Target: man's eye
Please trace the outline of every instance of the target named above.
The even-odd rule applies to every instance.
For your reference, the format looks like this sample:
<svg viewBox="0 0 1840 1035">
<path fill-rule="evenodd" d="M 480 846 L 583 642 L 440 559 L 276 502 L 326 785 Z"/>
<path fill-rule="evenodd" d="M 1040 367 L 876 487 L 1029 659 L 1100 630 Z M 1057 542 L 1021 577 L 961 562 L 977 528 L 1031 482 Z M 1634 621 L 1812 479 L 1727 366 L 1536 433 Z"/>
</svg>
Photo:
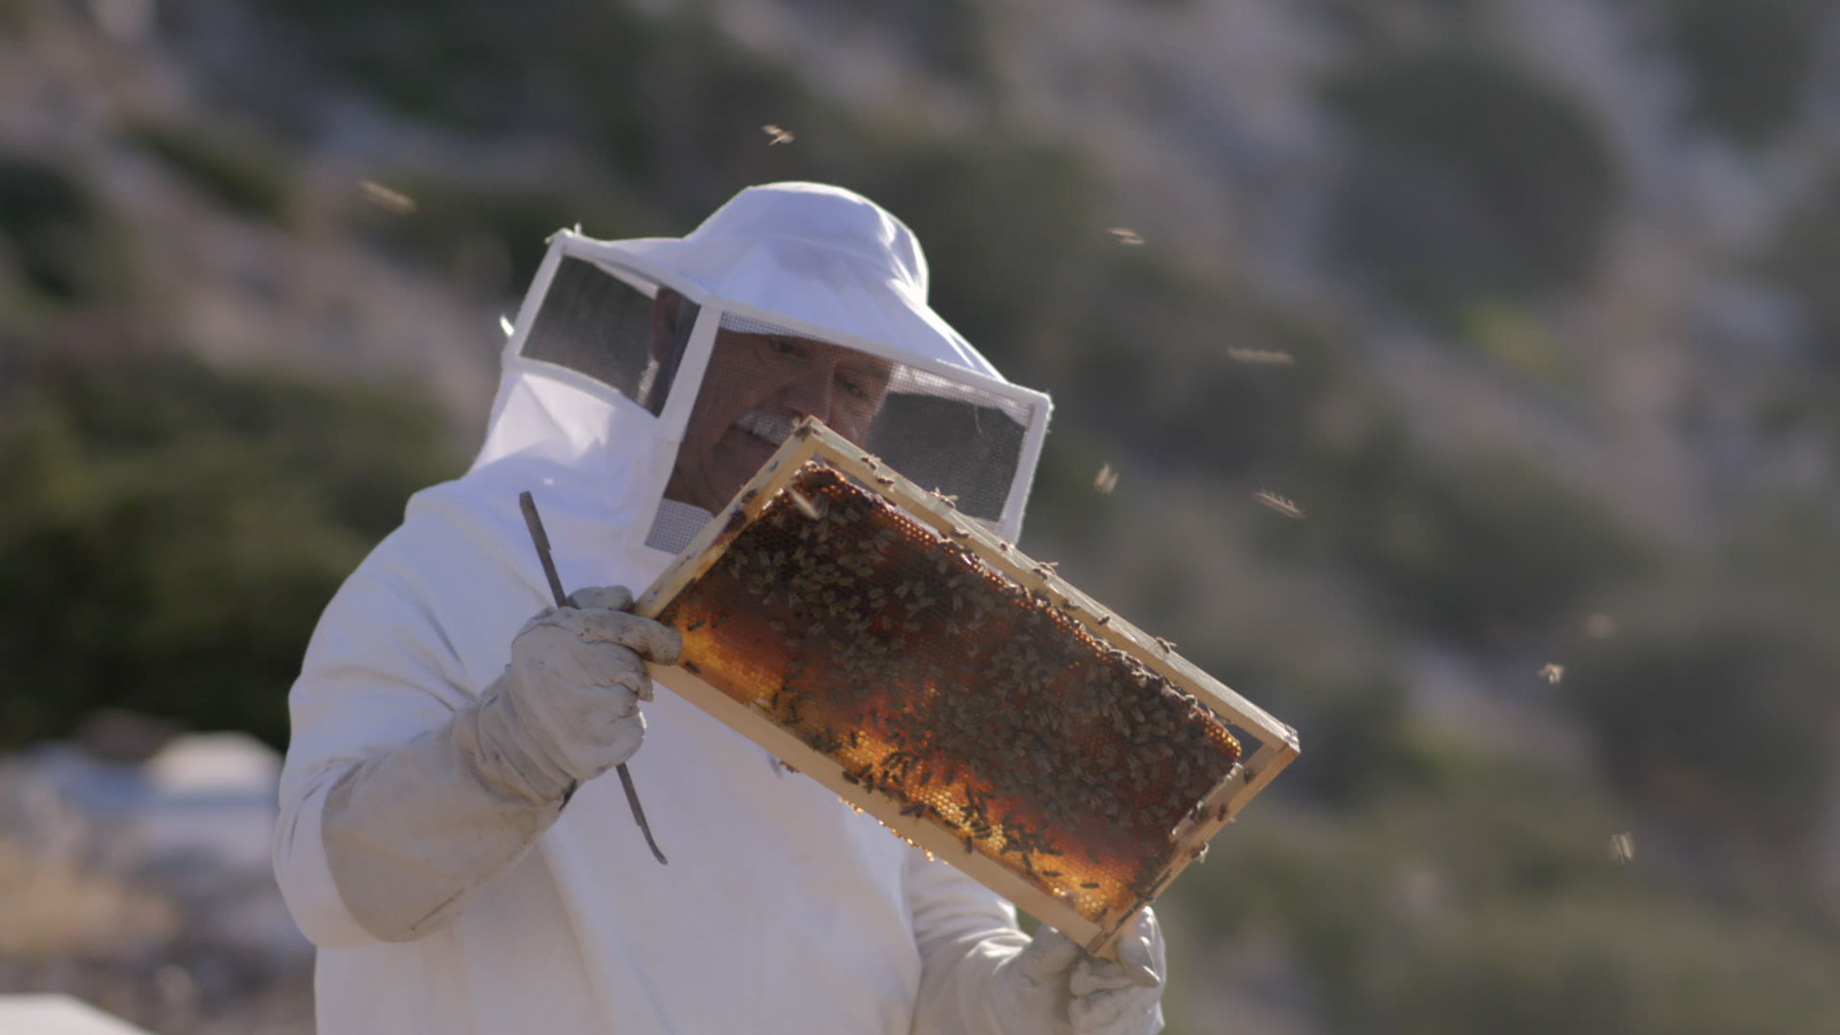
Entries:
<svg viewBox="0 0 1840 1035">
<path fill-rule="evenodd" d="M 774 354 L 782 356 L 797 357 L 803 357 L 804 351 L 795 343 L 785 339 L 769 339 L 769 347 Z"/>
<path fill-rule="evenodd" d="M 867 388 L 859 381 L 845 378 L 839 379 L 839 383 L 847 393 L 853 397 L 861 399 L 868 398 L 869 393 Z"/>
</svg>

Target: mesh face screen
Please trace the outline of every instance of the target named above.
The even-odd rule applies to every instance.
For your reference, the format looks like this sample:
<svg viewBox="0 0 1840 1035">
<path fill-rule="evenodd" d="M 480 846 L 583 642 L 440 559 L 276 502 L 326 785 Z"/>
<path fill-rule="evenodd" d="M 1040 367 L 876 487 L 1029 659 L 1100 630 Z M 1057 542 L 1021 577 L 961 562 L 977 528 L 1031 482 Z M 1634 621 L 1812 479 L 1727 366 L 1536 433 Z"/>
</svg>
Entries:
<svg viewBox="0 0 1840 1035">
<path fill-rule="evenodd" d="M 653 298 L 588 261 L 566 256 L 561 260 L 521 350 L 522 356 L 564 367 L 602 383 L 657 413 L 663 406 L 697 313 L 697 306 L 679 297 L 669 307 L 670 319 L 655 322 Z M 668 335 L 663 341 L 654 341 L 661 329 Z"/>
<path fill-rule="evenodd" d="M 954 497 L 961 512 L 991 524 L 1000 520 L 1022 457 L 1029 417 L 1013 399 L 982 390 L 975 384 L 943 377 L 926 370 L 877 358 L 874 365 L 886 371 L 886 391 L 873 415 L 859 431 L 833 414 L 818 415 L 859 445 L 882 458 L 918 484 Z M 724 311 L 715 363 L 735 361 L 723 347 L 734 335 L 776 340 L 811 341 L 786 328 Z M 769 406 L 778 397 L 763 391 L 760 405 Z M 757 378 L 768 385 L 775 375 L 768 371 Z M 712 380 L 706 375 L 705 391 Z"/>
<path fill-rule="evenodd" d="M 1228 776 L 1241 748 L 1223 723 L 1197 701 L 962 548 L 821 461 L 810 461 L 733 541 L 711 569 L 680 592 L 659 616 L 685 637 L 681 665 L 732 698 L 753 707 L 842 767 L 848 780 L 902 803 L 902 814 L 946 829 L 971 853 L 982 853 L 1093 920 L 1147 899 L 1176 849 L 1172 832 Z"/>
</svg>

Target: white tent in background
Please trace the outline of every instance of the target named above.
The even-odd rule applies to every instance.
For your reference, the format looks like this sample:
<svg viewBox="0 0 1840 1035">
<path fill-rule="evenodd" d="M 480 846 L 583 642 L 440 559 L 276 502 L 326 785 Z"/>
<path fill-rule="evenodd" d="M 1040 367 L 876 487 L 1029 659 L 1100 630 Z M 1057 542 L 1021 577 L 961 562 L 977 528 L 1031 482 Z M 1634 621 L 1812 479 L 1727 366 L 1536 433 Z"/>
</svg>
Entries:
<svg viewBox="0 0 1840 1035">
<path fill-rule="evenodd" d="M 0 1031 L 12 1035 L 149 1035 L 144 1029 L 128 1024 L 70 996 L 54 994 L 22 994 L 18 995 L 0 995 Z"/>
</svg>

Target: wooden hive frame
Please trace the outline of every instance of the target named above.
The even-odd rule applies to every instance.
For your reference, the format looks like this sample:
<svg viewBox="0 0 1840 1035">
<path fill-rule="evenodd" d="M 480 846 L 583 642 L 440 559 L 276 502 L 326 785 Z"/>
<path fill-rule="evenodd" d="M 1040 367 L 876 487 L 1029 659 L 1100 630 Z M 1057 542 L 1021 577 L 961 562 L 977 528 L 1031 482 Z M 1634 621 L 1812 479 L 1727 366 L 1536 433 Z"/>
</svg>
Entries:
<svg viewBox="0 0 1840 1035">
<path fill-rule="evenodd" d="M 1295 731 L 1177 654 L 1170 645 L 1141 631 L 954 508 L 950 500 L 924 490 L 814 419 L 806 418 L 724 511 L 709 523 L 636 603 L 635 613 L 654 618 L 722 559 L 726 548 L 766 507 L 810 459 L 821 460 L 958 544 L 994 570 L 1049 601 L 1102 642 L 1118 648 L 1195 698 L 1258 747 L 1237 765 L 1172 832 L 1177 851 L 1135 906 L 1111 910 L 1095 922 L 983 854 L 965 854 L 955 834 L 902 812 L 902 803 L 845 778 L 843 767 L 782 726 L 757 705 L 744 704 L 681 666 L 650 665 L 652 678 L 917 845 L 937 855 L 1096 954 L 1113 955 L 1118 934 L 1192 862 L 1204 856 L 1207 843 L 1300 753 Z"/>
</svg>

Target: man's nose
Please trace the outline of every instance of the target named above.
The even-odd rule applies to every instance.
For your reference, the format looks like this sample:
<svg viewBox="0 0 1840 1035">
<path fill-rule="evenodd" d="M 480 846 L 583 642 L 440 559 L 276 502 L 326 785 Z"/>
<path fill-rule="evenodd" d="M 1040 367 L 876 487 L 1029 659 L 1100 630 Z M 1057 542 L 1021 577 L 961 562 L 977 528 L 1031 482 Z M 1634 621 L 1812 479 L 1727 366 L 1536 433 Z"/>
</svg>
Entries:
<svg viewBox="0 0 1840 1035">
<path fill-rule="evenodd" d="M 832 418 L 831 408 L 834 395 L 834 381 L 836 365 L 835 360 L 814 360 L 804 369 L 802 377 L 789 386 L 785 399 L 787 406 L 804 416 L 812 416 L 829 423 Z"/>
</svg>

